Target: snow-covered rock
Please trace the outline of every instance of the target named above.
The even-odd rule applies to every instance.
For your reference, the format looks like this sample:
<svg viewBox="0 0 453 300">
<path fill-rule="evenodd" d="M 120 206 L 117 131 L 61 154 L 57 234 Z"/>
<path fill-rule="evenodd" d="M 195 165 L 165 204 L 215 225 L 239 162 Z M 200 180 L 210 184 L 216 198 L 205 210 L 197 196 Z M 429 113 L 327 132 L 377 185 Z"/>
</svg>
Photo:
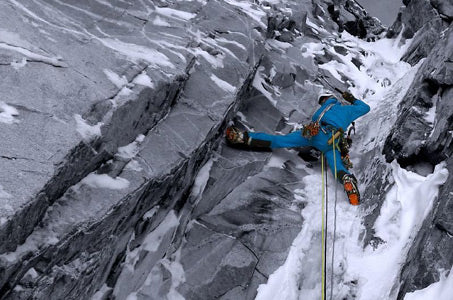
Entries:
<svg viewBox="0 0 453 300">
<path fill-rule="evenodd" d="M 284 299 L 320 299 L 321 287 L 321 180 L 328 179 L 329 215 L 327 219 L 329 246 L 334 237 L 337 246 L 328 250 L 335 260 L 327 267 L 334 299 L 400 299 L 441 279 L 428 290 L 442 294 L 452 265 L 452 179 L 451 140 L 452 52 L 451 5 L 441 1 L 405 0 L 406 5 L 389 31 L 352 0 L 326 1 L 244 1 L 228 0 L 140 1 L 124 0 L 73 1 L 11 0 L 0 3 L 0 141 L 0 299 Z M 348 90 L 371 105 L 371 112 L 356 122 L 358 130 L 351 154 L 364 199 L 360 208 L 351 207 L 330 173 L 322 179 L 317 153 L 283 149 L 270 152 L 233 148 L 224 142 L 224 129 L 233 122 L 245 130 L 289 133 L 308 120 L 317 107 L 317 93 L 323 89 Z"/>
</svg>

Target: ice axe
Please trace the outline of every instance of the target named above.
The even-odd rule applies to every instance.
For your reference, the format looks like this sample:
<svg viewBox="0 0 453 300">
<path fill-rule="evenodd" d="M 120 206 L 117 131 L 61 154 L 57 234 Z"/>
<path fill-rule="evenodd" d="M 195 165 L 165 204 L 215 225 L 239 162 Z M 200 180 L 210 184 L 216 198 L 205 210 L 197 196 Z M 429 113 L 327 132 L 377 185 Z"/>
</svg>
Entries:
<svg viewBox="0 0 453 300">
<path fill-rule="evenodd" d="M 348 93 L 344 91 L 343 91 L 336 87 L 335 87 L 324 78 L 324 76 L 319 74 L 317 78 L 318 79 L 323 79 L 321 80 L 325 83 L 331 88 L 337 92 L 344 98 L 345 93 Z"/>
</svg>

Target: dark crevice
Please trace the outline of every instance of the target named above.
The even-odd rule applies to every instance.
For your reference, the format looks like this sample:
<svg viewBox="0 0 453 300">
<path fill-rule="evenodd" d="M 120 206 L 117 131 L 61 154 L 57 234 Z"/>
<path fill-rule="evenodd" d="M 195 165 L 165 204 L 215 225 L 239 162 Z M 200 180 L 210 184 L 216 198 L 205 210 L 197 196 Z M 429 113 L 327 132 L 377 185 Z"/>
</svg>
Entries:
<svg viewBox="0 0 453 300">
<path fill-rule="evenodd" d="M 448 236 L 453 238 L 453 231 L 452 231 L 447 228 L 446 227 L 443 223 L 444 222 L 436 222 L 435 225 L 436 228 L 442 232 L 443 232 L 448 235 Z"/>
</svg>

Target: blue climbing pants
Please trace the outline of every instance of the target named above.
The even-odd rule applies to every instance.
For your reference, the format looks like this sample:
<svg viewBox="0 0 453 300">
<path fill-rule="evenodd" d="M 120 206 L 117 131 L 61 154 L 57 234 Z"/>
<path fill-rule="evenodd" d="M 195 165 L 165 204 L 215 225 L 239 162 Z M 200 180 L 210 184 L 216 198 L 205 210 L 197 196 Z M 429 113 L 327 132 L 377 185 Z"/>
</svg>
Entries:
<svg viewBox="0 0 453 300">
<path fill-rule="evenodd" d="M 332 132 L 327 132 L 327 134 L 321 130 L 318 134 L 310 139 L 303 137 L 301 131 L 296 131 L 286 135 L 273 135 L 265 133 L 255 132 L 249 132 L 249 137 L 253 139 L 267 141 L 271 142 L 271 148 L 286 148 L 301 147 L 312 146 L 314 147 L 323 153 L 332 172 L 335 176 L 335 162 L 336 160 L 336 167 L 337 173 L 343 171 L 350 175 L 350 173 L 344 165 L 341 159 L 341 154 L 337 148 L 335 150 L 335 159 L 334 161 L 334 153 L 333 146 L 328 144 L 328 140 L 332 137 Z M 336 144 L 338 145 L 338 140 L 336 140 Z M 339 177 L 338 180 L 342 180 Z"/>
</svg>

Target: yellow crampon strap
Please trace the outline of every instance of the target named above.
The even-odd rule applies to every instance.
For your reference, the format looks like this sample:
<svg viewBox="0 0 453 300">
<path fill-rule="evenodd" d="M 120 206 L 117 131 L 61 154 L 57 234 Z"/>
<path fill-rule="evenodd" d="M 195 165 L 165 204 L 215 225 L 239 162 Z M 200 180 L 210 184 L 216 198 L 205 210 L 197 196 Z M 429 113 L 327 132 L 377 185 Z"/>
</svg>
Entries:
<svg viewBox="0 0 453 300">
<path fill-rule="evenodd" d="M 324 233 L 325 226 L 325 219 L 324 215 L 325 207 L 325 191 L 324 170 L 324 154 L 321 155 L 322 175 L 322 212 L 321 210 L 322 218 L 322 231 L 321 229 L 322 248 L 321 250 L 322 254 L 321 283 L 321 290 L 322 288 L 321 295 L 322 295 L 321 300 L 325 300 L 326 298 L 326 267 L 325 269 L 326 263 L 326 255 L 325 232 Z"/>
</svg>

